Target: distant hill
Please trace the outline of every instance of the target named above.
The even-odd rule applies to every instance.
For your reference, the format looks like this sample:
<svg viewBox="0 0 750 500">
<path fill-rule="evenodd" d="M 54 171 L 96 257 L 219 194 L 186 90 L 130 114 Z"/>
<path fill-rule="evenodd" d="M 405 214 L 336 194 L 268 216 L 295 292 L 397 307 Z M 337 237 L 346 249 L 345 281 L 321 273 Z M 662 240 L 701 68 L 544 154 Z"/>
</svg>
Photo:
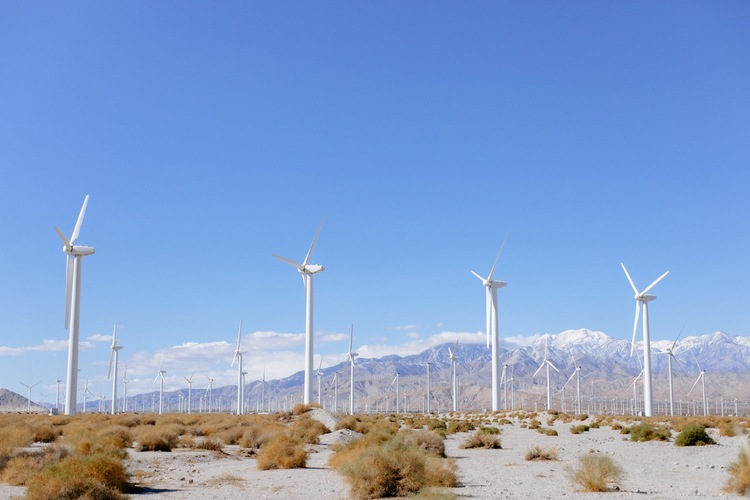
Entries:
<svg viewBox="0 0 750 500">
<path fill-rule="evenodd" d="M 29 407 L 28 404 L 29 402 L 28 398 L 4 388 L 0 388 L 0 413 L 26 413 Z M 31 402 L 30 409 L 32 413 L 48 413 L 47 409 L 35 403 Z"/>
</svg>

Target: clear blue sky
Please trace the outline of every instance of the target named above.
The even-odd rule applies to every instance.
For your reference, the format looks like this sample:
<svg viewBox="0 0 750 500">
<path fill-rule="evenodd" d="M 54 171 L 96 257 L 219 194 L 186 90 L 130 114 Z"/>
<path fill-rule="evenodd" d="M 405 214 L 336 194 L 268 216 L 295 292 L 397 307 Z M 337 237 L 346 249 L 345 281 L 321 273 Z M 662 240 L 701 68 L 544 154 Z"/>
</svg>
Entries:
<svg viewBox="0 0 750 500">
<path fill-rule="evenodd" d="M 750 5 L 746 2 L 546 2 L 259 2 L 3 3 L 0 7 L 0 214 L 2 277 L 0 284 L 0 385 L 23 393 L 20 382 L 37 382 L 51 400 L 55 378 L 65 374 L 64 283 L 65 258 L 53 225 L 70 234 L 85 194 L 91 197 L 79 242 L 97 247 L 83 265 L 81 380 L 89 376 L 94 391 L 109 394 L 106 373 L 112 324 L 118 322 L 122 363 L 129 363 L 130 392 L 153 390 L 160 351 L 164 350 L 168 389 L 184 386 L 183 374 L 211 374 L 227 385 L 236 379 L 229 365 L 240 318 L 251 381 L 266 369 L 270 377 L 284 377 L 303 367 L 304 295 L 299 276 L 270 253 L 302 260 L 323 214 L 327 217 L 312 259 L 327 268 L 315 278 L 316 351 L 332 363 L 343 361 L 348 330 L 354 323 L 356 347 L 366 356 L 415 353 L 441 340 L 483 341 L 485 291 L 470 269 L 486 275 L 506 233 L 508 239 L 495 277 L 510 282 L 500 293 L 500 337 L 523 337 L 585 327 L 626 339 L 632 333 L 633 295 L 619 264 L 624 261 L 641 288 L 669 269 L 671 274 L 653 290 L 660 299 L 650 307 L 653 339 L 673 338 L 685 324 L 686 335 L 723 331 L 748 336 L 750 146 Z"/>
</svg>

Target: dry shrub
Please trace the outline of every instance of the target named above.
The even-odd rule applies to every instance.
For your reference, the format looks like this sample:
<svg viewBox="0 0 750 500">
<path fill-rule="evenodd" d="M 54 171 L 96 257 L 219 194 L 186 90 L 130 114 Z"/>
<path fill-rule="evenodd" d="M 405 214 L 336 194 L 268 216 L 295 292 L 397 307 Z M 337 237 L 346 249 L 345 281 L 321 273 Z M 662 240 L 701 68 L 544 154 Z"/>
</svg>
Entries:
<svg viewBox="0 0 750 500">
<path fill-rule="evenodd" d="M 257 460 L 257 466 L 259 470 L 301 468 L 305 467 L 308 453 L 305 448 L 303 443 L 294 440 L 285 434 L 279 434 L 273 439 L 264 444 L 261 448 L 261 452 Z"/>
<path fill-rule="evenodd" d="M 456 494 L 449 490 L 439 488 L 435 488 L 429 487 L 430 488 L 425 488 L 419 491 L 417 494 L 410 497 L 411 499 L 420 500 L 455 500 L 458 498 Z"/>
<path fill-rule="evenodd" d="M 707 434 L 704 426 L 697 423 L 690 423 L 684 427 L 682 431 L 675 439 L 675 445 L 680 446 L 699 446 L 715 444 L 717 443 Z"/>
<path fill-rule="evenodd" d="M 203 449 L 213 451 L 222 451 L 224 444 L 220 439 L 216 438 L 209 437 L 205 437 L 199 440 L 195 440 L 193 447 L 197 449 Z"/>
<path fill-rule="evenodd" d="M 543 428 L 541 427 L 537 429 L 537 432 L 549 436 L 558 436 L 558 432 L 554 429 L 550 428 Z"/>
<path fill-rule="evenodd" d="M 445 457 L 445 449 L 444 438 L 440 435 L 432 431 L 420 430 L 403 430 L 400 435 L 405 445 L 411 447 L 415 447 L 420 450 L 438 457 Z"/>
<path fill-rule="evenodd" d="M 447 423 L 446 434 L 452 434 L 462 432 L 468 432 L 474 430 L 475 426 L 473 422 L 465 420 L 452 420 Z"/>
<path fill-rule="evenodd" d="M 485 433 L 480 430 L 470 435 L 460 444 L 460 448 L 467 449 L 475 448 L 492 449 L 502 449 L 500 438 L 497 435 Z"/>
<path fill-rule="evenodd" d="M 731 494 L 735 494 L 745 496 L 750 495 L 750 447 L 746 441 L 742 448 L 738 457 L 737 461 L 729 463 L 727 470 L 729 474 L 729 478 L 724 486 L 724 491 Z"/>
<path fill-rule="evenodd" d="M 316 403 L 304 404 L 301 403 L 294 406 L 292 410 L 292 415 L 297 416 L 301 415 L 315 408 L 321 408 L 321 405 Z"/>
<path fill-rule="evenodd" d="M 245 429 L 241 427 L 234 427 L 222 430 L 213 435 L 219 440 L 228 445 L 238 444 L 242 438 L 245 432 Z"/>
<path fill-rule="evenodd" d="M 25 447 L 31 445 L 34 441 L 34 433 L 29 426 L 22 423 L 11 422 L 10 424 L 0 427 L 0 449 L 10 449 L 20 447 Z"/>
<path fill-rule="evenodd" d="M 34 442 L 45 443 L 50 443 L 54 441 L 62 433 L 60 429 L 56 429 L 49 423 L 40 423 L 32 426 L 33 438 Z"/>
<path fill-rule="evenodd" d="M 538 461 L 558 461 L 558 453 L 557 449 L 553 448 L 546 450 L 538 446 L 534 446 L 528 450 L 525 456 L 525 459 L 531 461 L 537 460 Z"/>
<path fill-rule="evenodd" d="M 669 441 L 671 434 L 670 430 L 662 426 L 654 426 L 647 422 L 642 422 L 642 423 L 631 426 L 628 433 L 631 441 L 635 442 L 658 441 Z"/>
<path fill-rule="evenodd" d="M 306 415 L 296 420 L 289 429 L 290 435 L 292 439 L 307 444 L 318 444 L 320 441 L 319 436 L 329 432 L 329 430 L 324 424 L 317 420 L 313 419 Z"/>
<path fill-rule="evenodd" d="M 262 445 L 271 440 L 279 434 L 284 432 L 285 426 L 277 422 L 266 421 L 264 422 L 259 422 L 244 429 L 243 435 L 239 441 L 239 445 L 243 448 L 253 448 L 257 449 L 262 447 Z"/>
<path fill-rule="evenodd" d="M 720 436 L 730 437 L 734 437 L 738 435 L 742 435 L 744 432 L 742 427 L 738 423 L 731 420 L 726 421 L 722 422 L 718 425 L 719 431 Z"/>
<path fill-rule="evenodd" d="M 571 426 L 570 431 L 573 434 L 580 434 L 584 432 L 588 432 L 590 428 L 588 425 L 583 424 L 581 425 Z"/>
<path fill-rule="evenodd" d="M 129 487 L 128 479 L 125 468 L 121 461 L 115 457 L 102 454 L 69 456 L 56 463 L 44 468 L 41 473 L 30 479 L 28 483 L 27 498 L 34 500 L 64 499 L 90 498 L 99 500 L 118 499 L 122 498 L 121 492 L 126 491 Z"/>
<path fill-rule="evenodd" d="M 139 429 L 136 438 L 137 443 L 136 451 L 170 451 L 177 446 L 179 440 L 179 436 L 177 432 L 172 429 L 150 428 Z"/>
<path fill-rule="evenodd" d="M 609 491 L 611 485 L 616 484 L 620 481 L 624 474 L 622 469 L 609 456 L 594 453 L 590 453 L 580 457 L 576 467 L 566 466 L 565 471 L 571 481 L 579 485 L 584 492 L 604 492 Z"/>
<path fill-rule="evenodd" d="M 46 466 L 57 462 L 70 454 L 66 448 L 58 446 L 48 446 L 38 450 L 28 451 L 18 451 L 11 457 L 7 461 L 0 475 L 0 481 L 16 486 L 21 486 L 26 485 L 30 478 L 37 474 Z"/>
</svg>

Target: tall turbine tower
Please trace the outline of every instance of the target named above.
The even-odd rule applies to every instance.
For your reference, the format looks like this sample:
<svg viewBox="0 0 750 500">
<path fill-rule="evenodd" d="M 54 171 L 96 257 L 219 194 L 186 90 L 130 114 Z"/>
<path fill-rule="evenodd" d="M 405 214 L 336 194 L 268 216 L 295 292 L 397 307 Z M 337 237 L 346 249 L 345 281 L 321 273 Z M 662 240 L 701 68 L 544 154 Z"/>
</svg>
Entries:
<svg viewBox="0 0 750 500">
<path fill-rule="evenodd" d="M 541 364 L 537 370 L 531 378 L 537 377 L 536 376 L 543 367 L 546 367 L 546 384 L 547 406 L 548 412 L 551 408 L 551 382 L 550 367 L 559 373 L 559 371 L 554 365 L 548 358 L 548 342 L 549 336 L 547 336 L 545 340 L 545 347 L 544 358 Z"/>
<path fill-rule="evenodd" d="M 238 390 L 237 405 L 237 414 L 239 415 L 243 414 L 244 404 L 244 388 L 242 372 L 243 372 L 243 355 L 248 351 L 242 351 L 240 347 L 242 322 L 240 319 L 237 341 L 237 345 L 231 365 L 233 367 L 236 361 L 238 365 L 238 381 L 237 386 Z"/>
<path fill-rule="evenodd" d="M 672 369 L 672 360 L 677 361 L 674 355 L 673 351 L 676 344 L 681 335 L 681 331 L 680 333 L 671 346 L 667 348 L 663 354 L 667 355 L 668 367 L 669 396 L 670 416 L 674 416 L 673 382 Z"/>
<path fill-rule="evenodd" d="M 311 404 L 313 397 L 313 338 L 313 275 L 324 270 L 322 265 L 308 263 L 325 218 L 323 217 L 307 254 L 304 260 L 301 264 L 276 254 L 273 254 L 274 257 L 294 267 L 302 274 L 303 284 L 306 294 L 306 325 L 305 348 L 305 362 L 304 381 L 303 400 L 304 404 Z"/>
<path fill-rule="evenodd" d="M 116 415 L 117 393 L 118 358 L 118 353 L 124 347 L 117 344 L 116 335 L 116 322 L 113 329 L 110 361 L 108 375 L 108 379 L 112 379 L 112 403 L 111 414 Z M 113 374 L 113 367 L 114 369 L 114 377 Z"/>
<path fill-rule="evenodd" d="M 192 398 L 191 394 L 192 390 L 192 379 L 194 375 L 194 371 L 189 378 L 183 376 L 188 383 L 188 394 L 187 413 L 190 414 L 191 412 Z"/>
<path fill-rule="evenodd" d="M 318 382 L 318 404 L 322 406 L 322 401 L 321 382 L 323 374 L 322 367 L 323 358 L 321 356 L 319 367 L 316 373 Z"/>
<path fill-rule="evenodd" d="M 128 407 L 127 404 L 127 385 L 128 381 L 127 376 L 127 363 L 125 366 L 123 378 L 122 382 L 123 384 L 123 404 L 122 409 L 123 413 L 127 412 Z"/>
<path fill-rule="evenodd" d="M 691 352 L 692 355 L 695 362 L 698 366 L 700 373 L 698 377 L 691 388 L 687 395 L 689 395 L 698 383 L 700 381 L 702 384 L 702 396 L 703 412 L 704 416 L 708 416 L 708 409 L 706 396 L 705 383 L 705 379 L 706 371 L 702 368 L 694 354 Z"/>
<path fill-rule="evenodd" d="M 499 353 L 498 311 L 497 289 L 506 286 L 507 282 L 492 280 L 493 274 L 503 248 L 505 242 L 504 240 L 487 278 L 482 277 L 474 271 L 470 271 L 480 280 L 486 288 L 486 321 L 487 345 L 492 348 L 492 411 L 499 411 L 500 403 L 500 390 Z"/>
<path fill-rule="evenodd" d="M 347 355 L 347 359 L 350 363 L 350 414 L 353 415 L 355 410 L 354 395 L 354 360 L 358 353 L 352 351 L 353 333 L 353 326 L 352 324 L 350 335 L 349 349 Z"/>
<path fill-rule="evenodd" d="M 160 362 L 160 367 L 154 380 L 155 383 L 158 379 L 160 381 L 159 402 L 159 409 L 158 413 L 161 415 L 163 412 L 163 400 L 164 378 L 164 374 L 166 371 L 162 369 L 163 363 L 163 350 L 162 352 Z"/>
<path fill-rule="evenodd" d="M 75 245 L 82 225 L 89 197 L 86 195 L 70 240 L 66 238 L 59 228 L 54 227 L 64 244 L 63 251 L 67 256 L 66 289 L 66 309 L 65 326 L 69 331 L 68 359 L 67 372 L 65 410 L 65 415 L 72 415 L 76 414 L 77 398 L 78 358 L 79 342 L 81 279 L 82 257 L 93 254 L 96 250 L 92 247 Z"/>
<path fill-rule="evenodd" d="M 396 414 L 400 413 L 399 396 L 399 373 L 397 372 L 395 377 L 389 386 L 386 390 L 387 393 L 395 383 L 396 391 Z"/>
<path fill-rule="evenodd" d="M 643 291 L 639 292 L 624 265 L 620 263 L 634 292 L 634 297 L 636 302 L 635 309 L 635 316 L 632 341 L 631 346 L 631 357 L 633 354 L 640 311 L 643 308 L 643 356 L 644 378 L 643 382 L 644 390 L 644 416 L 652 416 L 652 385 L 651 368 L 650 345 L 648 315 L 648 303 L 656 298 L 656 296 L 646 294 L 670 272 L 668 271 L 663 274 L 647 287 Z"/>
<path fill-rule="evenodd" d="M 456 362 L 458 358 L 457 354 L 457 348 L 458 340 L 456 340 L 453 350 L 448 347 L 449 354 L 449 358 L 451 365 L 451 377 L 452 395 L 452 399 L 453 411 L 456 412 L 458 411 L 458 396 L 457 369 Z"/>
</svg>

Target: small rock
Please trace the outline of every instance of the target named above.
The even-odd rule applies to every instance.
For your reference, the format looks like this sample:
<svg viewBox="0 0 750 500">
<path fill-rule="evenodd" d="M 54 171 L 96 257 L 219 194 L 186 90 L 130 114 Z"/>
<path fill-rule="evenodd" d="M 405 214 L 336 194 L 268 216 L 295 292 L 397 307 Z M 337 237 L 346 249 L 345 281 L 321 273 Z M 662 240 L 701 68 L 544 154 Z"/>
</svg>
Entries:
<svg viewBox="0 0 750 500">
<path fill-rule="evenodd" d="M 193 484 L 193 479 L 191 479 L 187 482 L 190 484 Z"/>
</svg>

